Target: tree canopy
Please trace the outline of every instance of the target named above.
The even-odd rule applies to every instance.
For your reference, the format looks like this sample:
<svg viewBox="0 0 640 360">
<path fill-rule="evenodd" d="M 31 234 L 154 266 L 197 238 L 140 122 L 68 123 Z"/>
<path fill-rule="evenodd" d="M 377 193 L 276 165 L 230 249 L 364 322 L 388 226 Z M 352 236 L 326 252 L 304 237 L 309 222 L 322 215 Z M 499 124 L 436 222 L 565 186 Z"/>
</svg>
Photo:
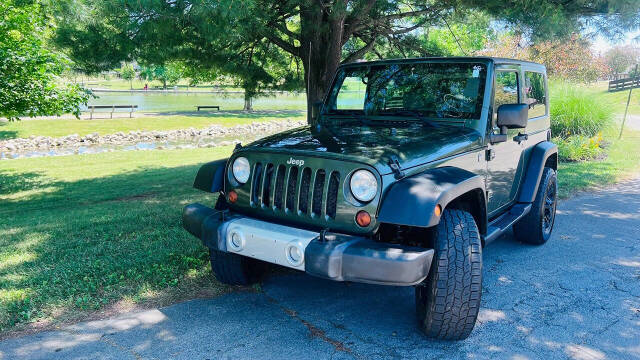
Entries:
<svg viewBox="0 0 640 360">
<path fill-rule="evenodd" d="M 625 47 L 617 46 L 610 49 L 605 53 L 604 57 L 607 64 L 611 70 L 612 74 L 616 76 L 629 70 L 633 65 L 637 64 L 640 60 L 640 50 L 630 47 Z"/>
<path fill-rule="evenodd" d="M 105 2 L 96 0 L 73 0 L 74 5 L 87 8 L 92 17 L 88 23 L 63 21 L 59 33 L 59 43 L 68 45 L 73 57 L 90 55 L 83 46 L 75 46 L 73 38 L 91 39 L 98 34 L 106 37 L 101 53 L 119 54 L 121 58 L 137 56 L 158 59 L 173 57 L 204 66 L 217 66 L 237 74 L 246 73 L 245 80 L 277 83 L 281 74 L 271 74 L 269 64 L 288 61 L 290 65 L 281 69 L 290 75 L 302 68 L 309 110 L 313 103 L 322 99 L 338 66 L 342 63 L 358 60 L 370 54 L 410 56 L 436 56 L 428 41 L 420 41 L 420 36 L 426 36 L 423 30 L 437 25 L 454 34 L 447 21 L 470 12 L 482 12 L 504 23 L 517 27 L 533 40 L 566 36 L 587 27 L 597 29 L 611 36 L 640 25 L 640 1 L 584 0 L 572 1 L 540 0 L 533 2 L 510 0 L 405 0 L 401 1 L 381 0 L 245 0 L 169 0 L 147 1 L 113 0 Z"/>
<path fill-rule="evenodd" d="M 23 1 L 5 0 L 0 3 L 0 68 L 0 116 L 5 117 L 10 121 L 18 119 L 23 116 L 58 115 L 65 113 L 79 114 L 79 104 L 84 103 L 88 100 L 89 94 L 76 85 L 62 86 L 57 83 L 57 79 L 68 65 L 68 61 L 62 56 L 46 47 L 45 39 L 50 25 L 44 13 L 43 5 L 38 1 Z"/>
</svg>

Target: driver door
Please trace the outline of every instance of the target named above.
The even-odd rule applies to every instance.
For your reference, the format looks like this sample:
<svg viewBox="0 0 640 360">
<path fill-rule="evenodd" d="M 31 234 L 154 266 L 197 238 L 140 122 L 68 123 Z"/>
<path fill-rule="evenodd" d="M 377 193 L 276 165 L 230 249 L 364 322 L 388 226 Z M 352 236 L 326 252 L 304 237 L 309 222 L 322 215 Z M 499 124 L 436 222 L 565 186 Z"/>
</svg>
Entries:
<svg viewBox="0 0 640 360">
<path fill-rule="evenodd" d="M 507 141 L 488 145 L 487 156 L 487 204 L 489 217 L 493 217 L 514 203 L 518 192 L 523 163 L 522 159 L 523 151 L 526 146 L 526 140 L 519 143 L 514 139 L 522 129 L 509 129 L 507 135 Z M 498 107 L 503 104 L 516 104 L 522 102 L 522 94 L 521 85 L 522 81 L 520 67 L 516 65 L 496 66 L 494 78 L 494 88 L 493 111 L 490 130 L 497 135 L 500 131 L 496 124 Z"/>
</svg>

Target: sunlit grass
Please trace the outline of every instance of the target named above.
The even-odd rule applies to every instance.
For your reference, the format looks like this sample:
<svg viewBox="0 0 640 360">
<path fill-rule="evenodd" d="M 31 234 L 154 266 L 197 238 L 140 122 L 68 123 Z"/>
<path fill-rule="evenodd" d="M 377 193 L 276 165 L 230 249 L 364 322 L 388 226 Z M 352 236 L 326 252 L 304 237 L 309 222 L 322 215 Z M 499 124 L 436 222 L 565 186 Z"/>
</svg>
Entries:
<svg viewBox="0 0 640 360">
<path fill-rule="evenodd" d="M 572 195 L 581 190 L 609 185 L 618 181 L 637 174 L 640 172 L 640 131 L 635 131 L 627 130 L 622 139 L 617 140 L 617 129 L 611 128 L 606 131 L 605 139 L 611 142 L 605 150 L 607 155 L 603 160 L 597 160 L 577 162 L 561 162 L 559 165 L 558 180 L 561 197 L 567 197 Z"/>
<path fill-rule="evenodd" d="M 214 203 L 215 196 L 191 188 L 199 164 L 229 155 L 231 147 L 209 149 L 164 150 L 141 152 L 120 152 L 52 158 L 20 159 L 0 162 L 0 286 L 0 331 L 16 329 L 34 321 L 49 320 L 60 321 L 80 318 L 93 311 L 130 299 L 134 303 L 168 304 L 182 298 L 190 298 L 204 294 L 213 295 L 227 290 L 210 276 L 207 251 L 199 241 L 181 228 L 181 208 L 188 202 Z"/>
</svg>

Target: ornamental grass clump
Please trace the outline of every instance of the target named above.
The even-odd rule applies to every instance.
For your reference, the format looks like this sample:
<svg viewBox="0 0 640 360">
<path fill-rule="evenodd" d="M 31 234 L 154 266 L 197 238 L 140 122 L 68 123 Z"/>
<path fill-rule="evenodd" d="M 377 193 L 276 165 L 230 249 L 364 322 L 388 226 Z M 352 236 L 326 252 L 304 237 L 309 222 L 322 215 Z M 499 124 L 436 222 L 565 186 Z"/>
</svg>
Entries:
<svg viewBox="0 0 640 360">
<path fill-rule="evenodd" d="M 597 96 L 596 92 L 572 83 L 561 81 L 550 81 L 550 105 L 551 129 L 554 136 L 566 139 L 571 136 L 581 136 L 591 138 L 595 136 L 613 123 L 613 115 L 609 105 L 604 102 L 601 97 Z"/>
</svg>

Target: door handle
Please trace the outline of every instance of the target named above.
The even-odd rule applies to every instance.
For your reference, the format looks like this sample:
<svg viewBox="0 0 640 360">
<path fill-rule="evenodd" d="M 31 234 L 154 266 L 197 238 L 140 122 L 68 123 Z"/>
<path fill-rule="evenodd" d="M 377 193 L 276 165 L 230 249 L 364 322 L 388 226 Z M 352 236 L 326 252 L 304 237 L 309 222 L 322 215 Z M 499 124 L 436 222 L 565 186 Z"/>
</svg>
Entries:
<svg viewBox="0 0 640 360">
<path fill-rule="evenodd" d="M 517 142 L 519 144 L 524 141 L 528 140 L 528 136 L 529 135 L 520 133 L 512 139 Z"/>
</svg>

